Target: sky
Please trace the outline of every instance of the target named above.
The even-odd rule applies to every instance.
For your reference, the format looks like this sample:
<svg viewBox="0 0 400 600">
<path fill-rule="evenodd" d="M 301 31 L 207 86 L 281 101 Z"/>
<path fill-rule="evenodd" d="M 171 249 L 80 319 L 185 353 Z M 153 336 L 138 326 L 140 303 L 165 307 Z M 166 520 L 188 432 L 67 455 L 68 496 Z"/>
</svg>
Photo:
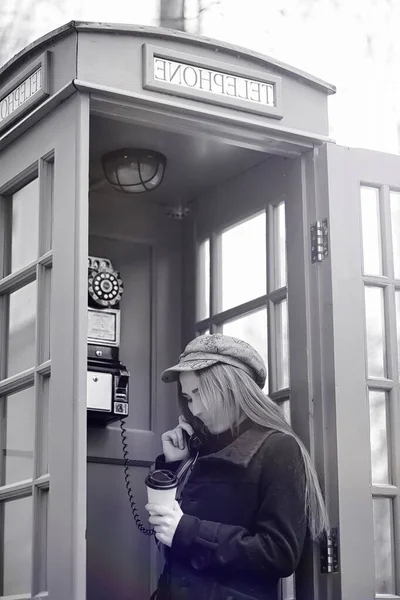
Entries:
<svg viewBox="0 0 400 600">
<path fill-rule="evenodd" d="M 202 35 L 244 46 L 286 62 L 336 85 L 338 93 L 329 99 L 330 135 L 340 144 L 395 153 L 400 153 L 399 131 L 400 111 L 400 0 L 245 0 L 203 0 L 203 5 L 209 7 L 202 15 Z M 157 25 L 158 0 L 112 0 L 66 0 L 59 11 L 53 3 L 43 3 L 36 11 L 32 40 L 71 19 Z M 187 28 L 195 33 L 197 25 L 195 14 L 198 0 L 187 0 Z"/>
</svg>

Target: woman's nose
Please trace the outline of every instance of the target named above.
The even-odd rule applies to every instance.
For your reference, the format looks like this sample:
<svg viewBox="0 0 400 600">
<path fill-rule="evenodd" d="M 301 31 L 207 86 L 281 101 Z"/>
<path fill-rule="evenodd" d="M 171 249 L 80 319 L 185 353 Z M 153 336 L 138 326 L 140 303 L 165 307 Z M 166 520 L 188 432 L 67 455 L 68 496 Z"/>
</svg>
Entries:
<svg viewBox="0 0 400 600">
<path fill-rule="evenodd" d="M 201 403 L 196 400 L 197 399 L 192 399 L 192 401 L 189 405 L 189 408 L 194 417 L 198 417 L 201 413 Z"/>
</svg>

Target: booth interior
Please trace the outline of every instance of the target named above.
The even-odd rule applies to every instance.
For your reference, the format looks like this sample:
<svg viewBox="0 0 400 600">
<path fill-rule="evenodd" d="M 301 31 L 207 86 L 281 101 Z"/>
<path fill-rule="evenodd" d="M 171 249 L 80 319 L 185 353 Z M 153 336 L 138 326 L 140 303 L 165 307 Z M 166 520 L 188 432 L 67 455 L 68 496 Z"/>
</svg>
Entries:
<svg viewBox="0 0 400 600">
<path fill-rule="evenodd" d="M 120 337 L 119 358 L 129 373 L 129 415 L 124 419 L 131 485 L 141 518 L 148 527 L 144 506 L 146 502 L 144 479 L 161 446 L 160 434 L 175 424 L 178 416 L 177 389 L 160 381 L 160 371 L 176 361 L 184 345 L 196 334 L 196 322 L 204 323 L 203 333 L 207 330 L 207 310 L 209 306 L 208 261 L 203 252 L 203 263 L 199 263 L 197 249 L 203 240 L 265 209 L 267 191 L 272 178 L 279 178 L 279 166 L 287 159 L 191 130 L 174 130 L 173 121 L 158 127 L 113 114 L 95 114 L 91 115 L 90 136 L 89 207 L 89 256 L 108 259 L 119 273 L 124 289 L 120 303 Z M 149 539 L 136 532 L 126 491 L 120 423 L 118 419 L 103 425 L 93 421 L 94 412 L 88 411 L 88 503 L 87 530 L 88 600 L 114 597 L 125 598 L 123 590 L 137 589 L 137 597 L 148 597 L 147 579 L 139 574 L 149 571 Z M 105 177 L 103 165 L 105 154 L 120 149 L 144 149 L 161 153 L 166 159 L 164 179 L 156 189 L 138 194 L 118 192 Z M 98 578 L 100 564 L 107 564 L 108 573 L 119 574 L 118 586 L 113 578 Z M 200 282 L 196 291 L 196 278 Z"/>
<path fill-rule="evenodd" d="M 170 358 L 176 360 L 184 344 L 195 331 L 196 316 L 193 312 L 194 290 L 197 268 L 196 247 L 212 233 L 233 223 L 265 208 L 265 196 L 270 177 L 264 163 L 271 155 L 220 141 L 216 138 L 175 132 L 93 115 L 91 119 L 90 143 L 89 256 L 109 258 L 114 269 L 120 273 L 124 289 L 120 303 L 121 321 L 120 358 L 131 374 L 129 394 L 131 407 L 128 423 L 130 427 L 145 431 L 154 425 L 148 400 L 152 384 L 151 368 L 157 371 L 166 366 L 157 361 L 165 358 L 157 350 L 167 323 L 172 324 L 173 335 L 169 336 Z M 140 193 L 125 193 L 118 191 L 107 181 L 102 164 L 103 158 L 108 152 L 120 149 L 145 149 L 161 153 L 166 158 L 165 175 L 157 189 Z M 191 320 L 191 331 L 183 331 L 182 315 L 190 311 Z"/>
</svg>

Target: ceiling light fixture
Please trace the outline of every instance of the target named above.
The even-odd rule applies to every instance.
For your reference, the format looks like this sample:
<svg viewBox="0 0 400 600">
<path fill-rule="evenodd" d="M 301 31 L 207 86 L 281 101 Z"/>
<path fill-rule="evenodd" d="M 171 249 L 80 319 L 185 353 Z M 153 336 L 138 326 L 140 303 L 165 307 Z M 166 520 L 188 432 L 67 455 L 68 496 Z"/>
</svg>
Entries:
<svg viewBox="0 0 400 600">
<path fill-rule="evenodd" d="M 106 179 L 117 191 L 125 193 L 141 193 L 151 191 L 157 188 L 161 183 L 164 176 L 166 164 L 166 159 L 164 155 L 155 151 L 142 149 L 124 148 L 105 154 L 102 158 L 102 163 L 104 174 Z"/>
</svg>

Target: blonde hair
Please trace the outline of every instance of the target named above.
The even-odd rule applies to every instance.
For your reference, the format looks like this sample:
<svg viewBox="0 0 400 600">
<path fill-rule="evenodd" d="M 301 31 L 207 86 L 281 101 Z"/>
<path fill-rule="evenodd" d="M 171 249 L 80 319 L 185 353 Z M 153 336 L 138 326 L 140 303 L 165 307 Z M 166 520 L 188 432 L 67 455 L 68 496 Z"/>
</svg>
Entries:
<svg viewBox="0 0 400 600">
<path fill-rule="evenodd" d="M 316 472 L 307 449 L 286 420 L 280 407 L 265 394 L 245 371 L 229 365 L 220 363 L 196 372 L 199 380 L 199 394 L 204 405 L 210 413 L 215 415 L 221 408 L 233 416 L 234 423 L 233 427 L 237 429 L 240 418 L 243 414 L 256 424 L 292 436 L 298 443 L 304 463 L 305 482 L 305 512 L 311 537 L 315 540 L 329 527 L 329 521 L 324 501 Z"/>
</svg>

